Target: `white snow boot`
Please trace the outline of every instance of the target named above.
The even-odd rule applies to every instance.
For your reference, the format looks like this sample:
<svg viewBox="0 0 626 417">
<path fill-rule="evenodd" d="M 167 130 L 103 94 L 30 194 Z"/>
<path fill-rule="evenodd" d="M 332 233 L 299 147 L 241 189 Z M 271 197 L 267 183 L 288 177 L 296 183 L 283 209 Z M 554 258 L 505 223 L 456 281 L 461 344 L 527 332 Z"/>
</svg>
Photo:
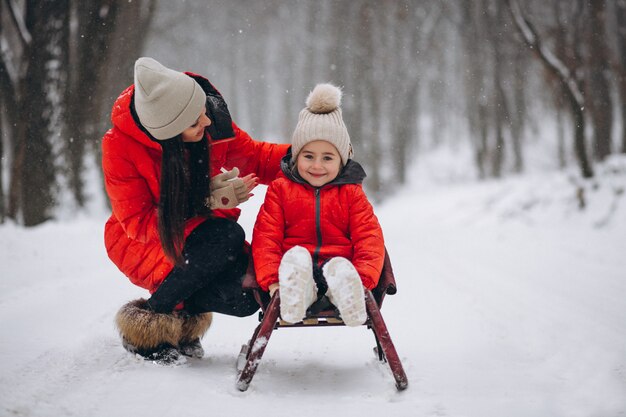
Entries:
<svg viewBox="0 0 626 417">
<path fill-rule="evenodd" d="M 323 274 L 328 285 L 328 290 L 326 294 L 331 302 L 336 306 L 340 313 L 343 322 L 348 326 L 358 326 L 363 324 L 367 318 L 363 285 L 358 272 L 350 261 L 342 257 L 334 257 L 323 266 Z"/>
<path fill-rule="evenodd" d="M 278 273 L 279 279 L 281 319 L 289 323 L 296 323 L 300 321 L 305 317 L 307 308 L 317 299 L 317 287 L 313 279 L 312 260 L 310 253 L 304 248 L 300 246 L 295 246 L 289 250 L 284 254 L 280 264 Z"/>
</svg>

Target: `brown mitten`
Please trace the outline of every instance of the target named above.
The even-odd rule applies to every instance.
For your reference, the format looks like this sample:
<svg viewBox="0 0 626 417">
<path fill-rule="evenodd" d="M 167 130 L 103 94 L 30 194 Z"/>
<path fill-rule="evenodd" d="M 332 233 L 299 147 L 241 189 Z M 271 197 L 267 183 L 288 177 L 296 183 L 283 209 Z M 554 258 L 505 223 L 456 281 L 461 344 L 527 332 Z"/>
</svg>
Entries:
<svg viewBox="0 0 626 417">
<path fill-rule="evenodd" d="M 212 209 L 224 209 L 233 208 L 249 199 L 249 191 L 242 179 L 238 177 L 239 173 L 239 169 L 235 167 L 229 171 L 223 170 L 223 172 L 213 177 L 210 182 L 211 195 L 207 205 Z"/>
<path fill-rule="evenodd" d="M 235 166 L 231 171 L 227 171 L 222 167 L 222 173 L 215 175 L 210 181 L 210 187 L 211 191 L 223 188 L 229 185 L 231 181 L 235 180 L 239 174 L 239 169 Z"/>
<path fill-rule="evenodd" d="M 235 190 L 232 184 L 228 184 L 227 186 L 211 191 L 211 194 L 208 200 L 208 207 L 213 210 L 218 209 L 228 209 L 236 207 L 239 203 Z"/>
</svg>

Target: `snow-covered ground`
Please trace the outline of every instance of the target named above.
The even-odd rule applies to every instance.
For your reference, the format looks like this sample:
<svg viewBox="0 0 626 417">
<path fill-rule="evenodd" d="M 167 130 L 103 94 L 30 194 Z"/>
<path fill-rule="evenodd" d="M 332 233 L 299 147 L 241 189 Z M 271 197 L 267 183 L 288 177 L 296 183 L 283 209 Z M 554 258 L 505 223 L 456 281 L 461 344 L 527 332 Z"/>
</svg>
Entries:
<svg viewBox="0 0 626 417">
<path fill-rule="evenodd" d="M 599 169 L 598 180 L 583 182 L 563 172 L 485 182 L 414 183 L 377 208 L 399 285 L 399 294 L 387 298 L 382 311 L 411 383 L 407 391 L 398 393 L 387 368 L 377 363 L 372 352 L 374 338 L 366 328 L 291 329 L 275 331 L 249 390 L 243 394 L 235 389 L 235 361 L 241 345 L 248 339 L 257 323 L 256 317 L 240 319 L 218 315 L 203 342 L 207 357 L 176 367 L 159 367 L 124 352 L 112 322 L 117 309 L 128 300 L 147 295 L 129 283 L 107 259 L 102 243 L 103 216 L 65 220 L 26 230 L 10 224 L 0 225 L 0 416 L 228 416 L 251 415 L 321 416 L 505 416 L 509 417 L 584 416 L 626 416 L 626 159 L 614 159 Z M 255 201 L 246 203 L 243 224 L 249 232 L 263 193 L 257 193 Z M 581 211 L 579 195 L 585 198 L 586 208 Z"/>
</svg>

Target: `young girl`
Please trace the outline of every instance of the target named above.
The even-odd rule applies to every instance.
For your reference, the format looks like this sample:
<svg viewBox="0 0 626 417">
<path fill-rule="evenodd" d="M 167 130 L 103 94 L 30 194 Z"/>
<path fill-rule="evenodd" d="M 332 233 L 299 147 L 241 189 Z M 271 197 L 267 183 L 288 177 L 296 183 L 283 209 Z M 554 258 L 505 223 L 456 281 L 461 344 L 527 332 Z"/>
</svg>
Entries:
<svg viewBox="0 0 626 417">
<path fill-rule="evenodd" d="M 363 287 L 371 289 L 376 287 L 382 270 L 385 251 L 382 230 L 361 185 L 366 173 L 352 158 L 352 148 L 340 107 L 341 89 L 329 84 L 318 84 L 306 100 L 307 107 L 300 112 L 299 120 L 293 135 L 291 149 L 281 161 L 282 175 L 270 184 L 254 228 L 252 248 L 257 280 L 261 288 L 273 294 L 280 287 L 282 320 L 293 323 L 301 321 L 305 317 L 308 307 L 325 294 L 337 308 L 345 324 L 351 326 L 362 325 L 366 318 Z"/>
</svg>

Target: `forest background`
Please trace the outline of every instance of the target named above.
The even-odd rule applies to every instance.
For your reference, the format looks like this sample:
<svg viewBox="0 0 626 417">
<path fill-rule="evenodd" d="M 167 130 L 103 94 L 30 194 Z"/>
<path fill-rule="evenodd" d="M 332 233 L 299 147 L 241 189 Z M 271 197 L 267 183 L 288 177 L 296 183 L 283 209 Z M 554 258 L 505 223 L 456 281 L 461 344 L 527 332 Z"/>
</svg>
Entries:
<svg viewBox="0 0 626 417">
<path fill-rule="evenodd" d="M 87 211 L 94 201 L 106 205 L 102 188 L 87 190 L 90 176 L 99 175 L 100 139 L 110 125 L 110 109 L 117 95 L 132 82 L 133 61 L 141 55 L 152 56 L 172 68 L 192 71 L 207 76 L 224 95 L 236 122 L 256 139 L 287 143 L 307 94 L 317 82 L 331 81 L 343 87 L 345 94 L 343 108 L 357 157 L 368 171 L 367 190 L 379 202 L 400 188 L 421 157 L 440 152 L 455 155 L 456 167 L 441 167 L 441 175 L 483 179 L 576 167 L 577 179 L 593 178 L 595 165 L 613 154 L 626 153 L 626 0 L 530 0 L 420 1 L 190 0 L 174 2 L 151 0 L 0 0 L 0 223 L 10 221 L 28 228 L 59 217 L 59 213 Z M 576 194 L 582 208 L 585 204 L 584 186 Z"/>
</svg>

